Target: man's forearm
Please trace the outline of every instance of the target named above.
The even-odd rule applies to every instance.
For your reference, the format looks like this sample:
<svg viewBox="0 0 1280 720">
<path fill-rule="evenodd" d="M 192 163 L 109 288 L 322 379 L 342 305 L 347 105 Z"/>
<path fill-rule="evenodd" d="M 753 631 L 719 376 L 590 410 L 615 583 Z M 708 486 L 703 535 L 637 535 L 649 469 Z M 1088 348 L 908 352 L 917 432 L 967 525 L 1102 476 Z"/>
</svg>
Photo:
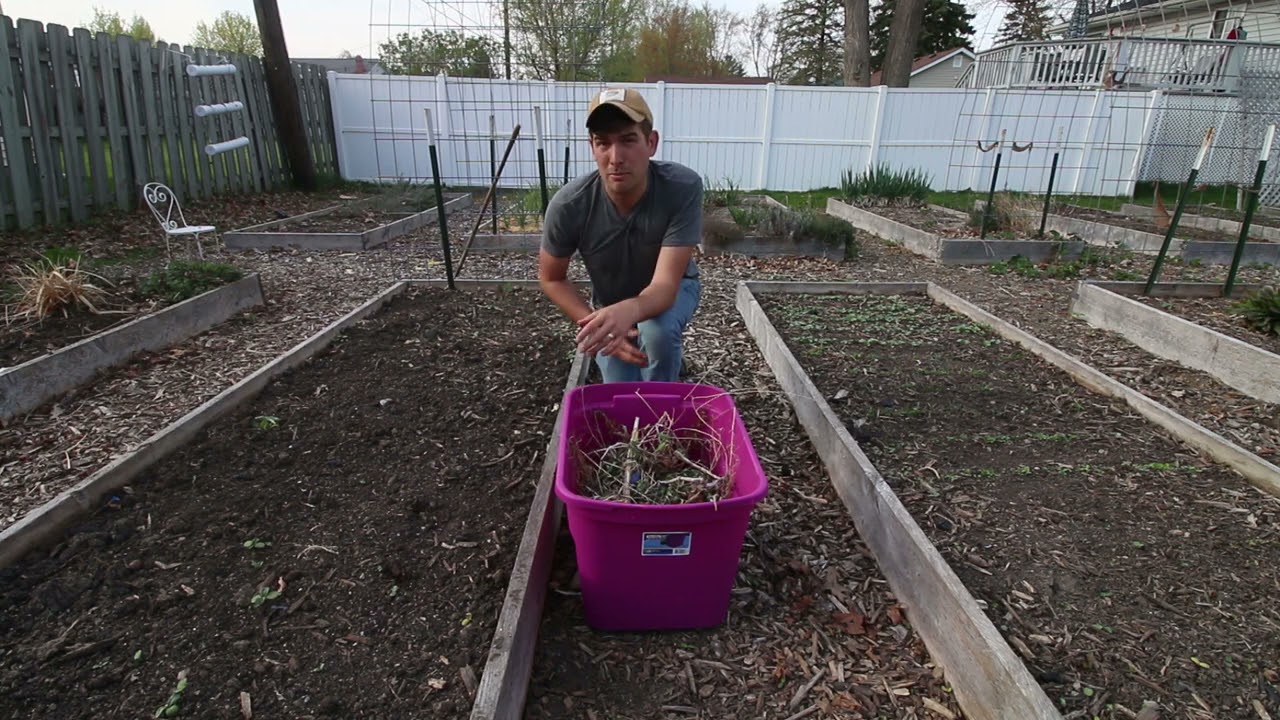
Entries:
<svg viewBox="0 0 1280 720">
<path fill-rule="evenodd" d="M 540 285 L 543 291 L 554 304 L 575 324 L 582 318 L 589 315 L 592 311 L 588 303 L 578 292 L 572 283 L 567 280 L 541 280 Z"/>
<path fill-rule="evenodd" d="M 645 288 L 641 293 L 634 298 L 624 301 L 631 305 L 638 323 L 659 316 L 672 306 L 679 290 L 678 286 L 669 287 L 664 284 L 654 283 Z"/>
</svg>

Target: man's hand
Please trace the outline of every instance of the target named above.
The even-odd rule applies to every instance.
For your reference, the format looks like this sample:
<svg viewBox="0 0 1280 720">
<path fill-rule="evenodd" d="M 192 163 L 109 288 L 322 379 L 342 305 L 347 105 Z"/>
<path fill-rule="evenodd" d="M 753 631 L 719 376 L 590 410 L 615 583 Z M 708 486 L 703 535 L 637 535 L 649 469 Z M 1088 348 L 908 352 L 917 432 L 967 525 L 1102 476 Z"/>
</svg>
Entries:
<svg viewBox="0 0 1280 720">
<path fill-rule="evenodd" d="M 632 342 L 638 338 L 639 332 L 636 328 L 627 332 L 625 336 L 616 338 L 607 345 L 602 352 L 607 356 L 614 357 L 629 363 L 643 367 L 649 365 L 648 357 Z"/>
<path fill-rule="evenodd" d="M 595 310 L 582 318 L 577 323 L 580 329 L 576 337 L 579 350 L 584 353 L 593 354 L 611 346 L 616 347 L 619 341 L 626 342 L 627 337 L 635 331 L 636 326 L 640 319 L 633 303 L 627 300 Z"/>
</svg>

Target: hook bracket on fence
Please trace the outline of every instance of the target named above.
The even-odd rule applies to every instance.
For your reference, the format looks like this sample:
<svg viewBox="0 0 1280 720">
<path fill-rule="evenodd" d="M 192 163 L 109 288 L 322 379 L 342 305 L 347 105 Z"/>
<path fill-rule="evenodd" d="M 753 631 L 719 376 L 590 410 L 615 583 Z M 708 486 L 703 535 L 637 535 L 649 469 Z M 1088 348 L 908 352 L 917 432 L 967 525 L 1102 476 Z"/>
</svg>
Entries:
<svg viewBox="0 0 1280 720">
<path fill-rule="evenodd" d="M 987 153 L 997 148 L 1005 142 L 1007 130 L 1002 129 L 1000 133 L 1000 138 L 985 147 L 981 140 L 975 140 L 976 145 L 981 152 Z"/>
<path fill-rule="evenodd" d="M 1011 145 L 1012 152 L 1024 152 L 1029 150 L 1034 147 L 1034 141 L 1025 144 L 1020 146 L 1015 140 Z"/>
</svg>

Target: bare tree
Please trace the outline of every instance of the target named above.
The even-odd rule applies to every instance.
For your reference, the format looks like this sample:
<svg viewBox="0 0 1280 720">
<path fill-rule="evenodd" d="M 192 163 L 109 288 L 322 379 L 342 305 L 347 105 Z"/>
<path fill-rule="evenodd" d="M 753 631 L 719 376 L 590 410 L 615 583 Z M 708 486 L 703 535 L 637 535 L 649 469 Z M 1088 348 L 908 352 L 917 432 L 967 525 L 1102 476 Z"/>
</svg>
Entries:
<svg viewBox="0 0 1280 720">
<path fill-rule="evenodd" d="M 867 87 L 870 82 L 870 46 L 869 23 L 869 0 L 844 0 L 845 20 L 844 29 L 845 35 L 843 77 L 845 86 Z"/>
<path fill-rule="evenodd" d="M 924 14 L 925 0 L 897 0 L 890 28 L 889 39 L 882 75 L 883 83 L 890 87 L 905 87 L 909 85 L 910 75 Z"/>
<path fill-rule="evenodd" d="M 753 15 L 748 19 L 746 31 L 747 39 L 747 56 L 752 65 L 752 73 L 757 77 L 767 77 L 774 78 L 778 73 L 780 61 L 780 50 L 776 38 L 778 17 L 768 4 L 761 4 L 756 9 Z"/>
</svg>

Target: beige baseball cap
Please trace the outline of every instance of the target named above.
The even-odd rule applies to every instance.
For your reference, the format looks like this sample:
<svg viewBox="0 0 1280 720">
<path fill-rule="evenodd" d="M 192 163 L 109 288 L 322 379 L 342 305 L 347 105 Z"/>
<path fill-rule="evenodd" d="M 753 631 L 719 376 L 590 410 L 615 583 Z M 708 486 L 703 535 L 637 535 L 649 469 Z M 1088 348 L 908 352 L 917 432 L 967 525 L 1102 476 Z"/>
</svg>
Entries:
<svg viewBox="0 0 1280 720">
<path fill-rule="evenodd" d="M 654 121 L 653 115 L 647 103 L 637 90 L 628 88 L 608 88 L 592 96 L 587 113 L 587 123 L 589 124 L 592 116 L 600 106 L 610 105 L 619 109 L 635 122 Z"/>
</svg>

